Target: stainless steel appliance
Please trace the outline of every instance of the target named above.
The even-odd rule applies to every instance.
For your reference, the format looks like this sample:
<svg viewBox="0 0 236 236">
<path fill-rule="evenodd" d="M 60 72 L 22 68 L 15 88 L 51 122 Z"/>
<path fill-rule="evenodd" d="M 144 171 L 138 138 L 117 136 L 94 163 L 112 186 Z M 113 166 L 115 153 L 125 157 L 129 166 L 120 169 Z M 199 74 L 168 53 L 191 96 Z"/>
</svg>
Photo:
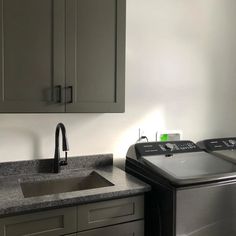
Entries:
<svg viewBox="0 0 236 236">
<path fill-rule="evenodd" d="M 146 227 L 145 231 L 147 236 L 231 236 L 236 235 L 236 165 L 221 158 L 209 154 L 201 150 L 194 142 L 188 141 L 157 142 L 141 143 L 134 144 L 130 147 L 127 153 L 126 162 L 126 171 L 148 183 L 152 186 L 152 191 L 147 194 L 145 203 L 146 209 Z"/>
<path fill-rule="evenodd" d="M 236 163 L 236 137 L 229 137 L 227 138 L 222 138 L 212 139 L 208 139 L 197 142 L 197 145 L 203 150 L 214 155 L 215 156 L 219 157 L 231 162 Z"/>
</svg>

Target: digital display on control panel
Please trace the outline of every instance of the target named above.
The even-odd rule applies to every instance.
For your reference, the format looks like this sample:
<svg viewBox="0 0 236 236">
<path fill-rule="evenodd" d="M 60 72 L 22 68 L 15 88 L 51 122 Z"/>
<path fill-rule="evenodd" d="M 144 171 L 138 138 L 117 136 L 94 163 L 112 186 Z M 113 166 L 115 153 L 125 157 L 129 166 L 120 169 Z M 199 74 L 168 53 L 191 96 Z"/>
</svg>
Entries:
<svg viewBox="0 0 236 236">
<path fill-rule="evenodd" d="M 135 145 L 136 151 L 139 156 L 158 155 L 167 155 L 171 154 L 178 153 L 192 152 L 201 151 L 197 146 L 196 144 L 195 144 L 191 141 L 170 141 L 168 142 L 157 142 L 143 143 L 139 143 Z"/>
</svg>

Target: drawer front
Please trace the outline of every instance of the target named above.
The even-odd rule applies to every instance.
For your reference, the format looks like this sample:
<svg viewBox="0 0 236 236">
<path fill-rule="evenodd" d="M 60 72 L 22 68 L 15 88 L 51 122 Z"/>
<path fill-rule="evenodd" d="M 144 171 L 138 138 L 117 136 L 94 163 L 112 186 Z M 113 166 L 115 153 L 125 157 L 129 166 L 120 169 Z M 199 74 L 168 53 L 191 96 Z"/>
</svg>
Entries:
<svg viewBox="0 0 236 236">
<path fill-rule="evenodd" d="M 25 235 L 30 236 L 56 236 L 76 232 L 76 207 L 72 207 L 68 208 L 64 208 L 55 210 L 46 211 L 18 216 L 4 218 L 0 219 L 0 236 L 21 236 Z"/>
<path fill-rule="evenodd" d="M 82 205 L 78 207 L 78 231 L 81 231 L 94 228 L 111 225 L 141 219 L 143 219 L 144 215 L 144 196 L 135 196 L 137 197 L 132 197 L 121 199 L 106 201 L 97 203 Z"/>
<path fill-rule="evenodd" d="M 113 226 L 110 226 L 102 228 L 86 231 L 78 233 L 77 236 L 102 236 L 100 235 L 107 236 L 144 236 L 144 222 L 142 221 L 136 221 L 134 222 L 121 224 Z"/>
</svg>

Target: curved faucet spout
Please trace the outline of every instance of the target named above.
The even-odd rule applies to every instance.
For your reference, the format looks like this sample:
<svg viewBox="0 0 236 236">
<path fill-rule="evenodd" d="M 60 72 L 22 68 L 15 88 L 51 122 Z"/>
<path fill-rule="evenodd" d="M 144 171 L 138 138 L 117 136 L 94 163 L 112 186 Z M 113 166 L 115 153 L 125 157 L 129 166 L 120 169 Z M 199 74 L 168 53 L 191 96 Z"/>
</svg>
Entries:
<svg viewBox="0 0 236 236">
<path fill-rule="evenodd" d="M 67 165 L 67 151 L 69 151 L 69 147 L 66 134 L 66 130 L 64 124 L 62 123 L 58 123 L 56 127 L 55 136 L 55 145 L 54 162 L 54 173 L 59 173 L 60 169 L 60 166 L 65 165 Z M 62 161 L 60 161 L 60 157 L 59 142 L 59 137 L 60 131 L 61 129 L 62 137 L 62 149 L 65 153 L 65 159 Z"/>
</svg>

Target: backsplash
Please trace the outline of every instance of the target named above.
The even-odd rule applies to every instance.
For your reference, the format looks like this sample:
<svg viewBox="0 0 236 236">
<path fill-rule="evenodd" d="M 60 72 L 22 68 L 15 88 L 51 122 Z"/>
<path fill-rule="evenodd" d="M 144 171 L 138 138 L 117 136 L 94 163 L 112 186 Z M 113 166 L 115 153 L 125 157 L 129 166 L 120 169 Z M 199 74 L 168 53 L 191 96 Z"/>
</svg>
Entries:
<svg viewBox="0 0 236 236">
<path fill-rule="evenodd" d="M 41 159 L 43 160 L 37 159 L 39 160 L 31 160 L 11 162 L 0 163 L 0 177 L 6 176 L 17 175 L 37 174 L 40 173 L 53 173 L 53 159 Z M 99 155 L 94 155 L 74 157 L 70 157 L 68 160 L 68 164 L 66 166 L 60 167 L 61 171 L 66 170 L 83 169 L 87 168 L 87 169 L 103 167 L 112 165 L 113 163 L 113 158 L 112 154 L 97 154 Z"/>
</svg>

